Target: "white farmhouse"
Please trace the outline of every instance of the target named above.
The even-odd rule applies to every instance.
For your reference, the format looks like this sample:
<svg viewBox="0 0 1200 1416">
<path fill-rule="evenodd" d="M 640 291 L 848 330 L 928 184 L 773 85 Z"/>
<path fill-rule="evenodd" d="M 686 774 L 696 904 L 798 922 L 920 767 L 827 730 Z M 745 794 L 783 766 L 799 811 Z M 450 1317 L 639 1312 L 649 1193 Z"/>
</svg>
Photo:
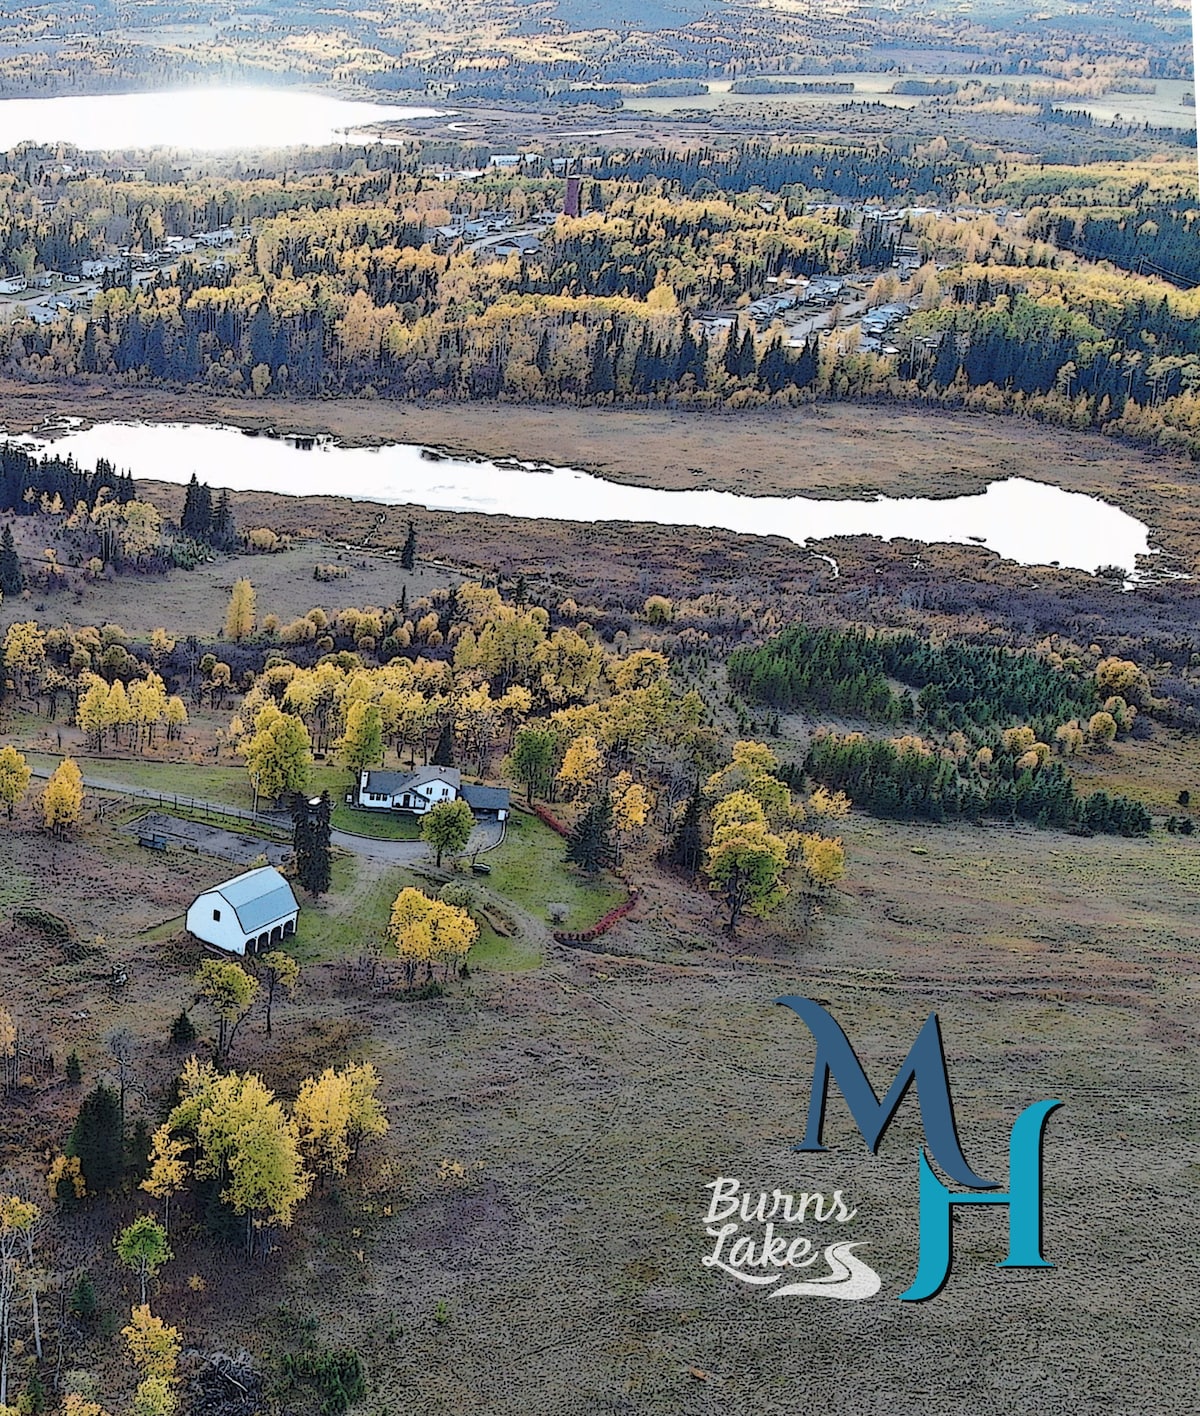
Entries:
<svg viewBox="0 0 1200 1416">
<path fill-rule="evenodd" d="M 187 910 L 186 927 L 197 938 L 226 952 L 242 955 L 266 950 L 295 934 L 299 906 L 290 884 L 274 867 L 266 866 L 248 871 L 200 894 Z"/>
<path fill-rule="evenodd" d="M 357 806 L 370 810 L 397 810 L 422 815 L 439 804 L 461 798 L 466 801 L 476 816 L 489 816 L 501 821 L 507 820 L 509 808 L 508 789 L 463 784 L 460 771 L 454 767 L 425 766 L 409 772 L 377 770 L 365 770 L 361 773 L 355 797 Z"/>
</svg>

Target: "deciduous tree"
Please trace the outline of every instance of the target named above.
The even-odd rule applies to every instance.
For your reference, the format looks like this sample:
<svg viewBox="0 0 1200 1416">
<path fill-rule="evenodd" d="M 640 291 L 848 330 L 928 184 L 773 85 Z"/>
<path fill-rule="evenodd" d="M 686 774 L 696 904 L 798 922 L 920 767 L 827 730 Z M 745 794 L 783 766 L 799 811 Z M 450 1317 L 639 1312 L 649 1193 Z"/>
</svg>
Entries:
<svg viewBox="0 0 1200 1416">
<path fill-rule="evenodd" d="M 9 1365 L 12 1342 L 11 1331 L 12 1309 L 17 1286 L 18 1269 L 21 1256 L 27 1249 L 27 1236 L 31 1234 L 40 1212 L 37 1206 L 13 1194 L 0 1196 L 0 1406 L 7 1404 Z"/>
<path fill-rule="evenodd" d="M 376 1095 L 381 1080 L 370 1063 L 350 1064 L 340 1071 L 329 1067 L 318 1077 L 310 1077 L 302 1083 L 294 1108 L 301 1150 L 314 1171 L 328 1179 L 344 1175 L 349 1164 L 364 1141 L 387 1133 L 388 1124 Z"/>
<path fill-rule="evenodd" d="M 440 867 L 445 852 L 457 853 L 465 847 L 474 828 L 474 816 L 467 802 L 459 798 L 450 801 L 439 803 L 424 814 L 421 826 L 421 837 L 434 851 L 436 865 Z"/>
<path fill-rule="evenodd" d="M 706 857 L 705 870 L 710 882 L 710 889 L 719 894 L 727 911 L 727 928 L 732 935 L 742 914 L 745 910 L 762 917 L 786 894 L 783 877 L 788 864 L 787 842 L 771 832 L 763 820 L 735 819 L 725 824 L 714 824 L 713 838 Z"/>
<path fill-rule="evenodd" d="M 271 950 L 260 958 L 259 963 L 262 976 L 266 983 L 265 1031 L 269 1037 L 272 1031 L 272 1011 L 277 989 L 282 988 L 289 992 L 295 988 L 300 972 L 299 964 L 289 955 L 279 950 Z"/>
<path fill-rule="evenodd" d="M 168 1128 L 164 1126 L 157 1129 L 154 1135 L 151 1149 L 149 1169 L 146 1177 L 141 1184 L 141 1188 L 164 1203 L 163 1229 L 169 1235 L 170 1208 L 172 1197 L 184 1187 L 188 1174 L 188 1166 L 185 1157 L 187 1146 L 182 1140 L 172 1136 Z"/>
<path fill-rule="evenodd" d="M 119 1233 L 113 1244 L 120 1260 L 138 1276 L 140 1287 L 140 1303 L 145 1306 L 147 1283 L 173 1255 L 167 1240 L 165 1228 L 151 1215 L 141 1215 Z"/>
<path fill-rule="evenodd" d="M 308 783 L 312 759 L 311 740 L 306 726 L 298 717 L 282 712 L 272 703 L 266 703 L 256 716 L 254 733 L 243 749 L 248 770 L 259 794 L 276 800 L 288 793 L 305 791 Z"/>
<path fill-rule="evenodd" d="M 827 837 L 817 833 L 805 833 L 801 838 L 802 860 L 804 870 L 810 882 L 819 890 L 824 890 L 843 877 L 845 870 L 845 851 L 842 839 Z"/>
<path fill-rule="evenodd" d="M 237 1031 L 251 1009 L 259 989 L 258 981 L 239 965 L 230 960 L 208 959 L 203 961 L 195 977 L 197 997 L 212 1009 L 218 1021 L 218 1035 L 214 1051 L 215 1061 L 221 1066 L 227 1061 Z"/>
<path fill-rule="evenodd" d="M 45 825 L 55 837 L 62 837 L 71 828 L 78 824 L 82 810 L 84 791 L 82 774 L 73 760 L 67 757 L 53 772 L 42 795 L 43 816 Z"/>
<path fill-rule="evenodd" d="M 526 786 L 527 800 L 531 805 L 536 795 L 544 796 L 549 792 L 554 776 L 555 736 L 550 730 L 530 725 L 521 728 L 516 735 L 510 761 L 512 773 Z"/>
<path fill-rule="evenodd" d="M 367 767 L 380 762 L 383 756 L 383 740 L 381 711 L 379 706 L 373 702 L 358 701 L 351 703 L 347 712 L 345 730 L 338 744 L 339 754 L 343 762 L 356 777 Z"/>
<path fill-rule="evenodd" d="M 0 802 L 5 806 L 9 820 L 13 818 L 16 805 L 27 790 L 32 774 L 25 757 L 12 744 L 7 744 L 0 749 Z"/>
<path fill-rule="evenodd" d="M 592 735 L 584 735 L 575 739 L 568 747 L 557 775 L 557 779 L 569 797 L 589 796 L 598 786 L 603 774 L 603 756 L 598 740 Z"/>
<path fill-rule="evenodd" d="M 424 965 L 428 977 L 438 961 L 449 967 L 464 959 L 478 937 L 479 928 L 466 909 L 424 895 L 421 891 L 408 887 L 400 892 L 393 904 L 388 929 L 388 937 L 396 951 L 404 970 L 407 983 L 411 987 L 417 968 Z"/>
<path fill-rule="evenodd" d="M 240 578 L 234 581 L 225 622 L 225 638 L 235 643 L 239 643 L 253 634 L 256 620 L 255 593 L 251 581 L 247 578 Z"/>
</svg>

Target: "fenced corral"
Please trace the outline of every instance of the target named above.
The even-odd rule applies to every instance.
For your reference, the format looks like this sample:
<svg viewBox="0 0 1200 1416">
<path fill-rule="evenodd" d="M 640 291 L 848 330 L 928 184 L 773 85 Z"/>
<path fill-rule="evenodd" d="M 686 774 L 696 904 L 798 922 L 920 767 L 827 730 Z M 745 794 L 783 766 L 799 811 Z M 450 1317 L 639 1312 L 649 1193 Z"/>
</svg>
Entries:
<svg viewBox="0 0 1200 1416">
<path fill-rule="evenodd" d="M 237 816 L 225 809 L 204 812 L 184 799 L 160 797 L 165 809 L 178 800 L 185 802 L 180 815 L 169 809 L 151 810 L 125 824 L 122 829 L 138 838 L 139 845 L 156 854 L 177 850 L 212 856 L 246 868 L 264 856 L 268 863 L 277 866 L 287 863 L 293 854 L 289 835 L 281 829 L 249 814 L 245 817 Z M 235 829 L 242 819 L 253 826 L 252 832 Z M 146 805 L 146 798 L 140 798 L 137 804 Z"/>
</svg>

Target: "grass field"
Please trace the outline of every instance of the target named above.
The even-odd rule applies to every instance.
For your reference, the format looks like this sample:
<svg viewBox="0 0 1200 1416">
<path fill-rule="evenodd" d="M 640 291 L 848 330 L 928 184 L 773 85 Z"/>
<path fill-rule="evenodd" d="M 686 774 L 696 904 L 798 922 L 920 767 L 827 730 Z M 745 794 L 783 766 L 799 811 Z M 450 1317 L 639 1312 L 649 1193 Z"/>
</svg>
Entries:
<svg viewBox="0 0 1200 1416">
<path fill-rule="evenodd" d="M 430 894 L 435 888 L 424 875 L 400 867 L 380 869 L 376 863 L 339 852 L 334 860 L 331 893 L 315 902 L 303 899 L 295 942 L 289 949 L 301 964 L 324 963 L 367 956 L 384 939 L 393 901 L 400 890 L 413 885 Z M 483 886 L 471 883 L 481 908 L 472 909 L 480 928 L 480 936 L 469 957 L 469 967 L 503 972 L 535 968 L 542 955 L 537 943 L 516 930 L 506 938 L 488 923 L 484 913 L 490 913 Z"/>
<path fill-rule="evenodd" d="M 492 871 L 487 883 L 491 889 L 542 921 L 549 921 L 547 908 L 551 903 L 566 905 L 567 913 L 563 927 L 573 930 L 585 929 L 625 898 L 625 891 L 618 881 L 606 876 L 593 881 L 563 862 L 564 842 L 536 817 L 515 811 L 510 818 L 504 845 L 486 857 Z"/>
</svg>

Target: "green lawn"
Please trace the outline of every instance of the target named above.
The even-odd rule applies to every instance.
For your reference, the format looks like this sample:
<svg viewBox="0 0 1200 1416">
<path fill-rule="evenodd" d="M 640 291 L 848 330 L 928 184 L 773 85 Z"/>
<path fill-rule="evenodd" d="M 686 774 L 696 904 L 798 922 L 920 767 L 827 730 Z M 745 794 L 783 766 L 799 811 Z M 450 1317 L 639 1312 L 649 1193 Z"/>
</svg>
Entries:
<svg viewBox="0 0 1200 1416">
<path fill-rule="evenodd" d="M 331 893 L 316 904 L 302 898 L 296 938 L 288 947 L 301 965 L 347 958 L 354 959 L 370 952 L 371 943 L 384 937 L 394 899 L 401 889 L 411 885 L 430 893 L 434 888 L 428 881 L 401 867 L 374 876 L 370 867 L 350 855 L 339 853 L 334 860 Z M 480 918 L 480 938 L 468 957 L 469 967 L 501 972 L 529 970 L 540 964 L 540 951 L 533 943 L 518 936 L 504 938 Z"/>
<path fill-rule="evenodd" d="M 244 766 L 210 763 L 200 764 L 89 756 L 80 755 L 76 760 L 85 778 L 113 781 L 122 785 L 159 791 L 164 797 L 183 796 L 250 809 L 253 804 L 253 794 Z M 62 758 L 57 754 L 30 752 L 27 756 L 31 766 L 54 768 Z"/>
<path fill-rule="evenodd" d="M 549 924 L 548 905 L 552 903 L 567 905 L 568 914 L 561 928 L 584 931 L 626 898 L 622 884 L 610 876 L 602 875 L 593 880 L 564 862 L 565 841 L 537 818 L 516 811 L 510 816 L 504 844 L 482 858 L 492 867 L 486 882 L 489 888 Z"/>
</svg>

